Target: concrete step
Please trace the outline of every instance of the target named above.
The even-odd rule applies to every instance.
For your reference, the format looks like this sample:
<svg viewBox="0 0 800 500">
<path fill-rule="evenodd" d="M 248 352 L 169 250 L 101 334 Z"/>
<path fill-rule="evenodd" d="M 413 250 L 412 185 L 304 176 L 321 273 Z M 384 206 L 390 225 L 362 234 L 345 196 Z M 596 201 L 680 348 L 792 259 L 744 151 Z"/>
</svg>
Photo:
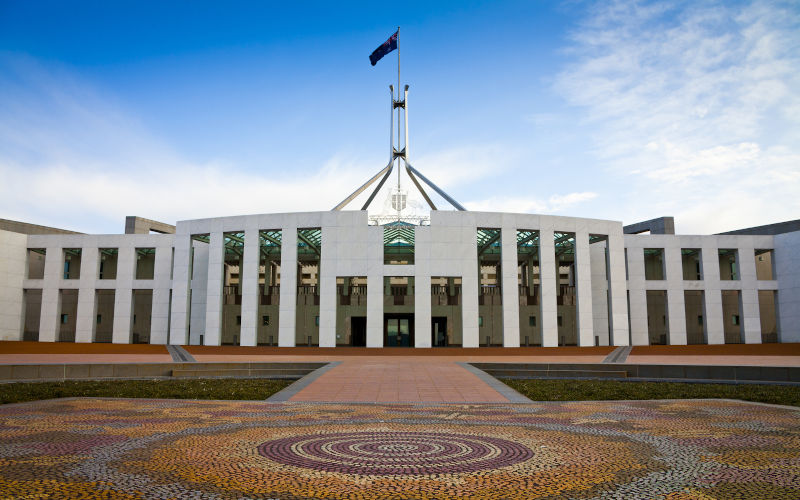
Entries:
<svg viewBox="0 0 800 500">
<path fill-rule="evenodd" d="M 259 368 L 245 369 L 223 368 L 187 369 L 178 369 L 172 370 L 172 377 L 177 378 L 195 378 L 218 377 L 245 378 L 243 377 L 266 378 L 300 378 L 310 373 L 314 369 L 302 368 L 290 368 Z"/>
<path fill-rule="evenodd" d="M 503 378 L 601 378 L 627 378 L 628 375 L 626 371 L 605 370 L 550 370 L 528 369 L 490 369 L 485 371 L 494 377 Z"/>
</svg>

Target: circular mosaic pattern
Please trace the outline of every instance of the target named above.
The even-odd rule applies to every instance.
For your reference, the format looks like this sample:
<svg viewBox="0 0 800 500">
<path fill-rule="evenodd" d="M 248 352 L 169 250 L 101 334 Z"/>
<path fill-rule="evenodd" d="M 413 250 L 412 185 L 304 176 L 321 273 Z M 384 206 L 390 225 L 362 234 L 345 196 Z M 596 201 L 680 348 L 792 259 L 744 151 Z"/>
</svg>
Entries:
<svg viewBox="0 0 800 500">
<path fill-rule="evenodd" d="M 530 449 L 518 443 L 498 438 L 457 434 L 418 432 L 353 432 L 344 433 L 301 435 L 265 442 L 258 447 L 259 454 L 279 463 L 328 472 L 368 475 L 393 475 L 459 473 L 495 469 L 519 463 L 531 458 L 534 454 Z"/>
</svg>

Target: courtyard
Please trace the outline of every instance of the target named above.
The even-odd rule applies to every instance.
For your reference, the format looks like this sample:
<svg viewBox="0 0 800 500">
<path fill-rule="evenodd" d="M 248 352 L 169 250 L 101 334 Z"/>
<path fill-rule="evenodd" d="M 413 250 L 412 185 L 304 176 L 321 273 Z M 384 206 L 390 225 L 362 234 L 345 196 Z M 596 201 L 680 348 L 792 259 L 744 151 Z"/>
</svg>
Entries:
<svg viewBox="0 0 800 500">
<path fill-rule="evenodd" d="M 3 498 L 570 498 L 795 498 L 800 496 L 800 418 L 797 409 L 729 400 L 534 403 L 520 404 L 358 404 L 72 398 L 0 406 L 0 490 Z"/>
</svg>

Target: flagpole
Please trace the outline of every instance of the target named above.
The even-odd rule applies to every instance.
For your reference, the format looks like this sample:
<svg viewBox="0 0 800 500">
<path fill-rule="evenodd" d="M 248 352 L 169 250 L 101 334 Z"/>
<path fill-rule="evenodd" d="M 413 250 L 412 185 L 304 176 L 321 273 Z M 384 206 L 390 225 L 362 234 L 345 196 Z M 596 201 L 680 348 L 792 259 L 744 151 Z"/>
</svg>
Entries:
<svg viewBox="0 0 800 500">
<path fill-rule="evenodd" d="M 401 206 L 400 177 L 401 173 L 400 160 L 398 156 L 397 161 L 398 176 L 397 181 L 397 197 L 396 201 L 397 209 L 397 216 L 399 222 L 401 213 Z M 398 75 L 397 98 L 399 104 L 401 97 L 401 87 L 400 58 L 400 38 L 399 33 L 400 29 L 399 25 L 397 31 Z M 400 111 L 398 107 L 397 112 L 397 147 L 400 151 L 401 126 Z"/>
</svg>

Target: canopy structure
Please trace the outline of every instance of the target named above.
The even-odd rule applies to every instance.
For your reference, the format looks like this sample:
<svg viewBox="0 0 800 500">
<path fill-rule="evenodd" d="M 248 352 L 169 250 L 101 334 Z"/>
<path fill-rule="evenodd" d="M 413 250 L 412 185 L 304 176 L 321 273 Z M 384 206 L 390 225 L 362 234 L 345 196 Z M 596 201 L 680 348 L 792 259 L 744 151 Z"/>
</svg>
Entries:
<svg viewBox="0 0 800 500">
<path fill-rule="evenodd" d="M 414 225 L 403 221 L 397 221 L 384 224 L 384 247 L 413 247 L 415 238 Z"/>
</svg>

